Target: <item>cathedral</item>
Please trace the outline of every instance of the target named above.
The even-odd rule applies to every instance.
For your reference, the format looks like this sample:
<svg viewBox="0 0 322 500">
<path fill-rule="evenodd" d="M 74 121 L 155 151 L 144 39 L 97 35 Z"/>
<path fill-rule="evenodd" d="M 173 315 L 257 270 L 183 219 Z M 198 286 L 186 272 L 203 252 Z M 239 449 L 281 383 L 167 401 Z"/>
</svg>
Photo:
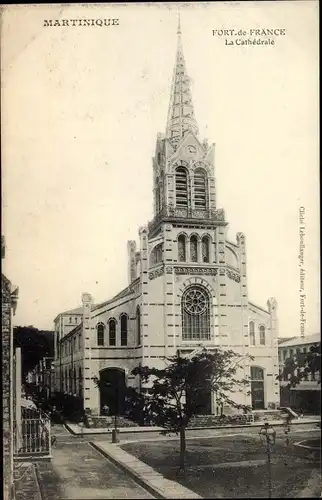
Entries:
<svg viewBox="0 0 322 500">
<path fill-rule="evenodd" d="M 58 314 L 55 320 L 55 370 L 56 390 L 82 397 L 85 409 L 90 409 L 93 415 L 100 415 L 105 404 L 113 411 L 113 393 L 120 384 L 144 389 L 138 379 L 130 373 L 138 364 L 159 367 L 164 366 L 164 358 L 179 353 L 184 356 L 203 348 L 211 350 L 215 348 L 232 349 L 236 352 L 253 356 L 253 360 L 244 362 L 239 375 L 251 379 L 251 387 L 232 395 L 236 402 L 249 405 L 254 409 L 274 409 L 279 403 L 278 362 L 276 300 L 269 297 L 266 309 L 251 302 L 248 296 L 246 246 L 244 233 L 238 232 L 234 242 L 227 240 L 227 223 L 224 210 L 216 206 L 216 186 L 214 174 L 214 146 L 200 139 L 183 52 L 180 25 L 165 133 L 157 135 L 153 165 L 153 187 L 154 215 L 151 221 L 139 229 L 139 245 L 134 241 L 128 241 L 128 286 L 113 298 L 100 304 L 94 304 L 89 293 L 83 293 L 81 307 Z M 218 411 L 215 394 L 201 394 L 201 413 L 215 415 Z M 107 382 L 105 389 L 99 389 L 94 382 L 94 377 Z"/>
</svg>

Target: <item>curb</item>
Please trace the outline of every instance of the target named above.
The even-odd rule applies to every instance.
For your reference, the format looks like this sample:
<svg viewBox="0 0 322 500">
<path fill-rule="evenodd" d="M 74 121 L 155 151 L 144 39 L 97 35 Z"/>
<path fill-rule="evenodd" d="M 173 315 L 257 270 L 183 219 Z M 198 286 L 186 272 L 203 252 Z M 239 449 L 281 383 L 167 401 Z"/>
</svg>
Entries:
<svg viewBox="0 0 322 500">
<path fill-rule="evenodd" d="M 97 451 L 119 468 L 129 475 L 133 480 L 156 498 L 161 499 L 166 499 L 167 497 L 161 494 L 159 490 L 158 490 L 147 482 L 138 474 L 125 464 L 122 463 L 117 460 L 111 455 L 104 451 L 93 442 L 88 443 Z"/>
<path fill-rule="evenodd" d="M 242 425 L 212 426 L 208 427 L 188 427 L 185 431 L 208 430 L 236 429 L 249 429 L 263 426 L 265 422 L 256 422 L 252 424 Z M 86 432 L 87 428 L 83 430 L 77 431 L 73 430 L 66 422 L 64 426 L 72 435 L 84 437 L 83 436 L 97 435 L 112 434 L 112 429 L 106 429 L 102 428 L 96 432 Z M 147 432 L 155 433 L 159 433 L 163 429 L 156 427 L 155 428 L 147 427 L 148 428 L 140 427 L 135 429 L 129 430 L 125 427 L 118 429 L 120 433 L 149 433 Z M 305 427 L 320 423 L 319 419 L 306 422 L 300 419 L 294 421 L 289 424 L 293 426 L 301 425 Z M 283 427 L 286 423 L 283 421 L 271 421 L 270 424 L 276 427 Z"/>
</svg>

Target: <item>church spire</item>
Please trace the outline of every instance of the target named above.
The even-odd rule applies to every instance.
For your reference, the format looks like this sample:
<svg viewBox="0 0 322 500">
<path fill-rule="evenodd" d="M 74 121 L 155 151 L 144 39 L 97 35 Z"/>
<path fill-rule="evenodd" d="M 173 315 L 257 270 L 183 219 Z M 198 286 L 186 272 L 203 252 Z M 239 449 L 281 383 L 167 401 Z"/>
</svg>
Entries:
<svg viewBox="0 0 322 500">
<path fill-rule="evenodd" d="M 168 116 L 166 130 L 166 137 L 169 138 L 173 145 L 176 145 L 189 130 L 198 135 L 198 126 L 194 114 L 194 110 L 191 96 L 190 83 L 186 70 L 181 39 L 181 31 L 180 16 L 179 14 L 177 33 L 178 37 L 176 58 L 173 75 L 168 113 Z"/>
</svg>

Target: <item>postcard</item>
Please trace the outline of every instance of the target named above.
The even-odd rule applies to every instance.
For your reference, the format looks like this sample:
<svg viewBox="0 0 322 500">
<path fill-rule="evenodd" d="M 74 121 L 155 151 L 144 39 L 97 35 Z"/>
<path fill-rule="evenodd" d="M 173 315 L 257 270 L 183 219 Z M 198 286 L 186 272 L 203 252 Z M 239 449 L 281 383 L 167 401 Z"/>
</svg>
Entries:
<svg viewBox="0 0 322 500">
<path fill-rule="evenodd" d="M 4 469 L 6 499 L 21 498 L 32 490 L 35 498 L 61 499 L 122 498 L 230 498 L 319 496 L 320 357 L 318 111 L 318 1 L 313 1 L 193 2 L 4 5 L 1 9 L 1 75 L 3 327 Z"/>
</svg>

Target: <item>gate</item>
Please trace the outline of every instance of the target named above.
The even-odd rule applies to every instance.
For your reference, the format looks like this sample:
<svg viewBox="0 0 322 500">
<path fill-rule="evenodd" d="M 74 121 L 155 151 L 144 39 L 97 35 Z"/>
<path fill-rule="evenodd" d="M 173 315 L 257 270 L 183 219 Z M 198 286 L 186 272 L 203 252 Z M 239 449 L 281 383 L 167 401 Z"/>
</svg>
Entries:
<svg viewBox="0 0 322 500">
<path fill-rule="evenodd" d="M 22 408 L 21 423 L 19 426 L 16 421 L 14 427 L 15 432 L 14 447 L 14 455 L 17 457 L 28 457 L 32 456 L 49 457 L 51 456 L 51 424 L 50 417 L 40 409 L 30 408 Z"/>
</svg>

